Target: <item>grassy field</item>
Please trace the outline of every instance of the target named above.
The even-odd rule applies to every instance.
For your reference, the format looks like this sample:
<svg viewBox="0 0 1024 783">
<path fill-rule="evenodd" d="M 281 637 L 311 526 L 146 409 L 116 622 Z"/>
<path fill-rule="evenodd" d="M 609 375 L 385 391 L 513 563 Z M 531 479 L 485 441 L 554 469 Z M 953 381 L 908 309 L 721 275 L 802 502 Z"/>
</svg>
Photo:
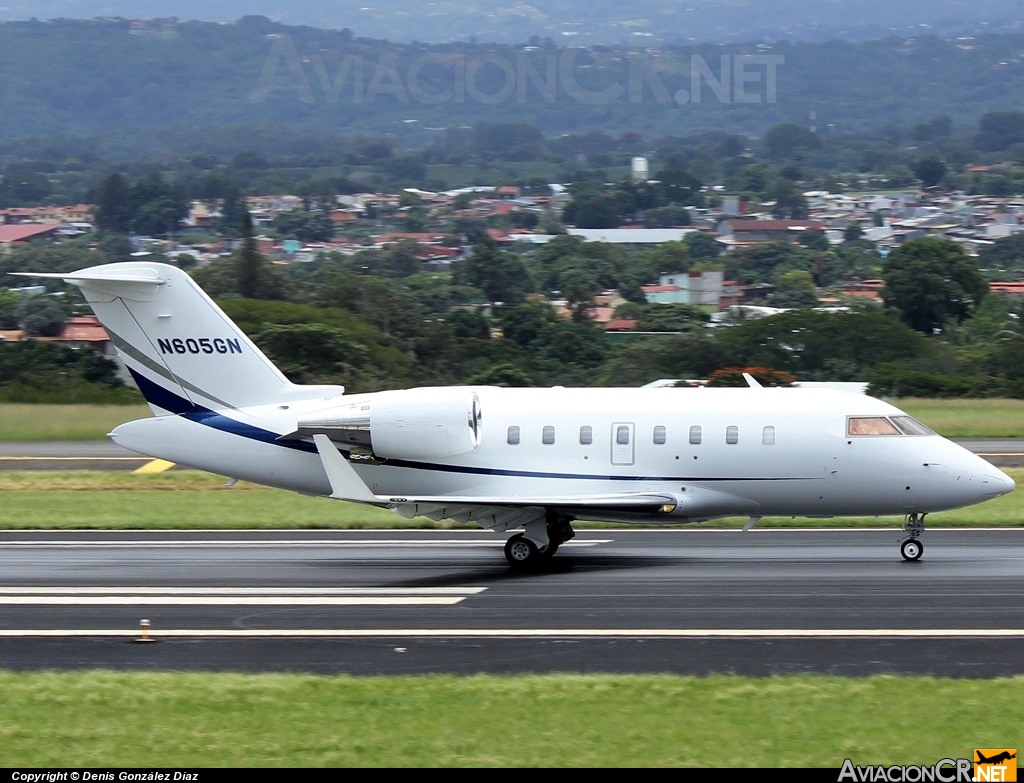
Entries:
<svg viewBox="0 0 1024 783">
<path fill-rule="evenodd" d="M 1024 400 L 1008 399 L 951 399 L 947 400 L 907 398 L 892 401 L 894 405 L 901 408 L 936 431 L 950 438 L 1015 438 L 1024 437 Z"/>
<path fill-rule="evenodd" d="M 146 404 L 124 406 L 84 405 L 0 404 L 0 440 L 8 442 L 23 442 L 71 440 L 103 440 L 114 427 L 129 420 L 148 417 L 152 414 Z"/>
<path fill-rule="evenodd" d="M 103 440 L 109 431 L 123 422 L 152 415 L 147 405 L 111 406 L 89 405 L 40 405 L 0 404 L 0 440 L 11 442 L 59 440 Z M 906 398 L 892 402 L 948 438 L 1024 437 L 1024 400 L 1004 399 L 962 399 L 940 400 Z"/>
<path fill-rule="evenodd" d="M 294 529 L 449 528 L 458 526 L 450 521 L 434 522 L 424 518 L 406 519 L 392 512 L 341 501 L 310 497 L 243 482 L 228 487 L 225 478 L 198 471 L 176 470 L 158 474 L 137 474 L 126 471 L 0 471 L 0 529 Z M 974 527 L 1024 525 L 1024 493 L 1017 491 L 976 506 L 928 515 L 928 525 Z M 758 527 L 901 527 L 901 517 L 867 517 L 816 519 L 779 517 L 762 519 Z M 740 527 L 746 519 L 732 518 L 701 523 L 701 527 Z M 1006 470 L 1020 484 L 1024 484 L 1024 469 Z M 581 529 L 595 525 L 575 523 Z"/>
<path fill-rule="evenodd" d="M 817 767 L 838 770 L 847 757 L 856 765 L 931 765 L 944 758 L 971 758 L 975 747 L 1018 747 L 1024 678 L 973 680 L 928 678 L 792 676 L 757 680 L 728 676 L 425 676 L 384 678 L 339 676 L 154 673 L 0 673 L 0 767 L 87 767 L 281 767 L 524 768 Z"/>
</svg>

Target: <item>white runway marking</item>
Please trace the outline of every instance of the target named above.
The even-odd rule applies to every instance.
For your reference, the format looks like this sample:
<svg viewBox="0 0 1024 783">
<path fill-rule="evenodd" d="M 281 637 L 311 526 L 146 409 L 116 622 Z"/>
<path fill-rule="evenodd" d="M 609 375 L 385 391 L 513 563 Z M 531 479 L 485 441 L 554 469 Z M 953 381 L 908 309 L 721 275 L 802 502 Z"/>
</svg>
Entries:
<svg viewBox="0 0 1024 783">
<path fill-rule="evenodd" d="M 487 588 L 286 588 L 263 587 L 257 588 L 205 588 L 145 587 L 129 588 L 88 586 L 84 587 L 0 587 L 0 605 L 274 605 L 307 606 L 320 605 L 343 606 L 378 605 L 453 605 Z"/>
<path fill-rule="evenodd" d="M 162 629 L 153 627 L 148 632 L 153 639 L 191 637 L 213 638 L 226 637 L 259 638 L 484 638 L 516 637 L 525 638 L 1019 638 L 1024 637 L 1024 629 L 571 629 L 283 629 Z M 139 630 L 82 629 L 68 630 L 47 629 L 33 630 L 0 629 L 0 637 L 138 637 Z"/>
<path fill-rule="evenodd" d="M 182 605 L 307 606 L 454 605 L 488 590 L 484 587 L 430 587 L 408 588 L 382 587 L 172 587 L 164 586 L 130 587 L 81 586 L 77 587 L 25 587 L 0 587 L 0 605 Z M 544 628 L 522 629 L 497 628 L 295 629 L 223 629 L 154 628 L 147 633 L 155 638 L 498 638 L 825 638 L 1024 638 L 1024 629 L 918 629 L 896 628 L 853 629 L 665 628 Z M 0 637 L 138 637 L 138 629 L 0 629 Z"/>
<path fill-rule="evenodd" d="M 385 594 L 406 595 L 410 594 L 471 595 L 485 591 L 486 587 L 419 587 L 415 588 L 369 587 L 304 588 L 300 587 L 190 587 L 186 588 L 172 587 L 113 587 L 87 586 L 83 587 L 0 587 L 0 596 L 9 595 L 102 594 L 108 595 L 121 594 L 213 594 L 250 595 L 263 594 L 286 595 L 324 594 L 337 595 L 372 595 Z"/>
</svg>

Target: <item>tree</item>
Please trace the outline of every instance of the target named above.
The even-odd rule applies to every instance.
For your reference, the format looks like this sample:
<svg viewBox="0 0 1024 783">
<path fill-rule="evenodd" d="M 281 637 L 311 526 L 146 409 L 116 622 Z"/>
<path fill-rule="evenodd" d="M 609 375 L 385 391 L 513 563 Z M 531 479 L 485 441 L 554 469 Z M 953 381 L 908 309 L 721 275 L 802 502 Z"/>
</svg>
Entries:
<svg viewBox="0 0 1024 783">
<path fill-rule="evenodd" d="M 822 143 L 820 137 L 809 129 L 794 123 L 783 123 L 770 129 L 764 136 L 764 146 L 767 153 L 770 157 L 778 159 L 788 159 L 802 151 L 821 149 Z"/>
<path fill-rule="evenodd" d="M 666 206 L 670 204 L 703 206 L 703 197 L 701 190 L 702 183 L 685 171 L 673 168 L 669 168 L 658 171 L 657 175 L 658 185 L 657 189 L 658 199 L 658 206 Z"/>
<path fill-rule="evenodd" d="M 799 244 L 809 249 L 820 251 L 828 251 L 831 247 L 830 241 L 822 230 L 810 230 L 802 233 L 797 240 Z"/>
<path fill-rule="evenodd" d="M 238 291 L 241 296 L 248 298 L 258 298 L 263 287 L 262 283 L 264 278 L 263 269 L 265 262 L 262 256 L 257 250 L 254 235 L 254 229 L 251 215 L 246 209 L 242 216 L 241 234 L 242 244 L 238 257 L 237 269 L 238 273 Z"/>
<path fill-rule="evenodd" d="M 251 215 L 246 211 L 243 216 L 241 228 L 242 244 L 230 257 L 195 270 L 193 277 L 210 295 L 215 297 L 234 296 L 259 299 L 280 299 L 284 295 L 281 274 L 270 266 L 257 249 L 254 236 Z"/>
<path fill-rule="evenodd" d="M 22 301 L 21 297 L 17 292 L 0 289 L 0 329 L 7 330 L 13 330 L 19 328 L 18 310 Z"/>
<path fill-rule="evenodd" d="M 42 202 L 53 190 L 53 186 L 46 176 L 36 171 L 13 165 L 9 166 L 0 186 L 0 205 L 6 204 L 14 206 L 21 206 Z"/>
<path fill-rule="evenodd" d="M 691 221 L 689 213 L 686 208 L 676 204 L 668 204 L 668 205 L 651 209 L 644 214 L 644 226 L 651 228 L 665 228 L 690 225 Z"/>
<path fill-rule="evenodd" d="M 452 329 L 453 335 L 456 339 L 463 340 L 469 339 L 484 340 L 490 339 L 490 329 L 488 320 L 480 312 L 459 309 L 452 312 L 446 316 L 445 320 Z"/>
<path fill-rule="evenodd" d="M 621 221 L 618 200 L 613 196 L 591 191 L 576 197 L 568 204 L 563 212 L 563 218 L 566 223 L 582 228 L 611 228 L 620 225 Z"/>
<path fill-rule="evenodd" d="M 981 248 L 978 255 L 978 263 L 983 269 L 998 270 L 1002 273 L 1020 274 L 1021 270 L 1024 270 L 1024 233 L 1018 233 L 999 239 L 992 244 Z"/>
<path fill-rule="evenodd" d="M 716 333 L 717 354 L 710 358 L 718 360 L 725 356 L 728 364 L 772 367 L 794 373 L 800 380 L 824 380 L 835 381 L 858 380 L 879 362 L 907 362 L 924 354 L 928 348 L 922 335 L 881 312 L 866 313 L 846 312 L 831 313 L 802 308 L 746 322 Z M 716 364 L 709 367 L 697 368 L 709 373 L 723 364 Z"/>
<path fill-rule="evenodd" d="M 118 233 L 126 233 L 130 230 L 134 212 L 133 205 L 131 201 L 130 186 L 126 178 L 120 172 L 115 172 L 106 177 L 101 184 L 95 197 L 97 206 L 96 217 L 96 225 L 100 230 Z"/>
<path fill-rule="evenodd" d="M 225 182 L 220 191 L 221 201 L 218 225 L 219 231 L 224 235 L 232 237 L 237 236 L 243 221 L 243 213 L 246 209 L 240 188 L 232 182 Z"/>
<path fill-rule="evenodd" d="M 529 273 L 519 256 L 501 251 L 491 239 L 475 246 L 471 255 L 459 263 L 455 270 L 454 279 L 455 284 L 469 284 L 481 290 L 489 302 L 500 302 L 506 305 L 521 303 L 532 290 Z"/>
<path fill-rule="evenodd" d="M 779 219 L 787 218 L 797 220 L 807 219 L 809 215 L 809 206 L 803 193 L 795 182 L 785 177 L 777 177 L 772 183 L 765 195 L 775 200 L 776 204 L 772 211 L 773 216 Z"/>
<path fill-rule="evenodd" d="M 273 223 L 274 230 L 283 238 L 296 239 L 305 242 L 324 242 L 330 240 L 334 231 L 334 226 L 330 217 L 321 212 L 311 212 L 300 210 L 291 210 L 278 213 L 274 218 Z"/>
<path fill-rule="evenodd" d="M 25 300 L 18 309 L 18 317 L 22 328 L 26 334 L 35 337 L 51 337 L 58 336 L 63 332 L 66 322 L 66 313 L 52 298 L 44 296 L 34 296 Z"/>
<path fill-rule="evenodd" d="M 645 253 L 648 267 L 655 270 L 660 274 L 669 274 L 689 271 L 691 264 L 691 245 L 683 241 L 669 240 L 659 244 L 653 249 Z"/>
<path fill-rule="evenodd" d="M 310 324 L 268 325 L 252 336 L 260 347 L 292 382 L 304 384 L 331 383 L 362 389 L 373 388 L 372 353 L 344 330 L 323 324 Z"/>
<path fill-rule="evenodd" d="M 541 336 L 555 321 L 558 317 L 549 305 L 538 302 L 526 302 L 516 307 L 504 310 L 500 317 L 500 323 L 504 339 L 511 341 L 525 349 L 530 349 Z"/>
<path fill-rule="evenodd" d="M 709 320 L 709 316 L 697 307 L 689 304 L 676 303 L 674 304 L 662 304 L 630 305 L 637 308 L 636 317 L 636 330 L 646 332 L 684 332 L 705 327 Z"/>
<path fill-rule="evenodd" d="M 922 186 L 926 188 L 936 186 L 943 178 L 947 172 L 947 168 L 944 162 L 939 158 L 935 156 L 929 156 L 914 162 L 912 168 L 915 175 L 921 182 Z"/>
<path fill-rule="evenodd" d="M 770 306 L 783 308 L 806 307 L 814 307 L 818 302 L 817 293 L 812 275 L 808 272 L 803 270 L 792 270 L 779 274 L 775 280 L 775 291 L 767 298 Z"/>
<path fill-rule="evenodd" d="M 690 257 L 697 260 L 704 259 L 716 259 L 723 251 L 723 245 L 716 240 L 712 235 L 703 231 L 691 231 L 685 235 L 683 241 L 689 248 Z"/>
<path fill-rule="evenodd" d="M 889 254 L 882 267 L 882 275 L 885 285 L 881 295 L 886 307 L 895 311 L 904 323 L 926 335 L 940 332 L 948 321 L 961 322 L 968 317 L 986 294 L 988 287 L 974 260 L 967 256 L 959 244 L 951 240 L 932 237 L 925 237 L 907 242 Z"/>
<path fill-rule="evenodd" d="M 975 141 L 976 145 L 983 150 L 996 151 L 1005 149 L 1013 144 L 1024 141 L 1024 111 L 1012 110 L 991 112 L 982 116 L 979 124 L 980 131 Z"/>
</svg>

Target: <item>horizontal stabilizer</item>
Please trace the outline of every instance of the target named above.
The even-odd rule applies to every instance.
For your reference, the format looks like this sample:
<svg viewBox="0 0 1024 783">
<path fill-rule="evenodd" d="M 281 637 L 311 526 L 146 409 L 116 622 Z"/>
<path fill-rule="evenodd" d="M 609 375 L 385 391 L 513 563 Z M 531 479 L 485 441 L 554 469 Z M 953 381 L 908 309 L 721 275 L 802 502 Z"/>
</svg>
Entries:
<svg viewBox="0 0 1024 783">
<path fill-rule="evenodd" d="M 8 274 L 28 277 L 50 279 L 59 279 L 72 284 L 81 285 L 92 281 L 108 283 L 113 282 L 120 283 L 163 284 L 165 281 L 159 277 L 155 270 L 142 268 L 135 268 L 127 271 L 119 271 L 93 272 L 89 269 L 68 273 L 12 272 Z"/>
</svg>

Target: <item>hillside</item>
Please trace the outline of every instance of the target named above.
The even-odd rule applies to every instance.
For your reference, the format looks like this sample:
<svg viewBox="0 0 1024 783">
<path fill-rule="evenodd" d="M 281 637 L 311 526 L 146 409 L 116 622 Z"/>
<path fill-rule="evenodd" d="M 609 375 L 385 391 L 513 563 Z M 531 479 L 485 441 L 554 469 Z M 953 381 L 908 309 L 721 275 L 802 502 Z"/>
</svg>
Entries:
<svg viewBox="0 0 1024 783">
<path fill-rule="evenodd" d="M 379 4 L 360 0 L 312 0 L 287 5 L 276 0 L 220 0 L 216 3 L 182 0 L 14 0 L 0 7 L 0 20 L 111 17 L 173 17 L 185 21 L 234 22 L 246 15 L 262 15 L 284 24 L 339 30 L 349 28 L 357 35 L 400 42 L 442 43 L 457 40 L 515 44 L 548 37 L 559 43 L 621 44 L 636 36 L 658 43 L 725 43 L 755 40 L 824 40 L 832 38 L 854 41 L 924 32 L 955 36 L 985 34 L 994 31 L 1023 31 L 1020 0 L 748 0 L 635 0 L 627 4 L 611 0 L 553 0 L 499 4 L 482 0 L 422 2 L 418 0 L 388 0 Z"/>
<path fill-rule="evenodd" d="M 718 130 L 757 136 L 782 121 L 814 125 L 819 133 L 852 133 L 913 124 L 947 113 L 958 128 L 972 128 L 983 113 L 1024 106 L 1024 34 L 972 38 L 902 37 L 859 43 L 788 43 L 724 46 L 602 47 L 560 48 L 550 45 L 404 45 L 308 27 L 286 27 L 259 16 L 232 23 L 106 20 L 88 21 L 17 22 L 0 25 L 0 139 L 63 135 L 123 134 L 129 147 L 147 144 L 143 130 L 281 126 L 316 133 L 390 135 L 409 145 L 429 146 L 461 126 L 505 122 L 535 125 L 544 135 L 637 132 L 648 138 Z"/>
</svg>

